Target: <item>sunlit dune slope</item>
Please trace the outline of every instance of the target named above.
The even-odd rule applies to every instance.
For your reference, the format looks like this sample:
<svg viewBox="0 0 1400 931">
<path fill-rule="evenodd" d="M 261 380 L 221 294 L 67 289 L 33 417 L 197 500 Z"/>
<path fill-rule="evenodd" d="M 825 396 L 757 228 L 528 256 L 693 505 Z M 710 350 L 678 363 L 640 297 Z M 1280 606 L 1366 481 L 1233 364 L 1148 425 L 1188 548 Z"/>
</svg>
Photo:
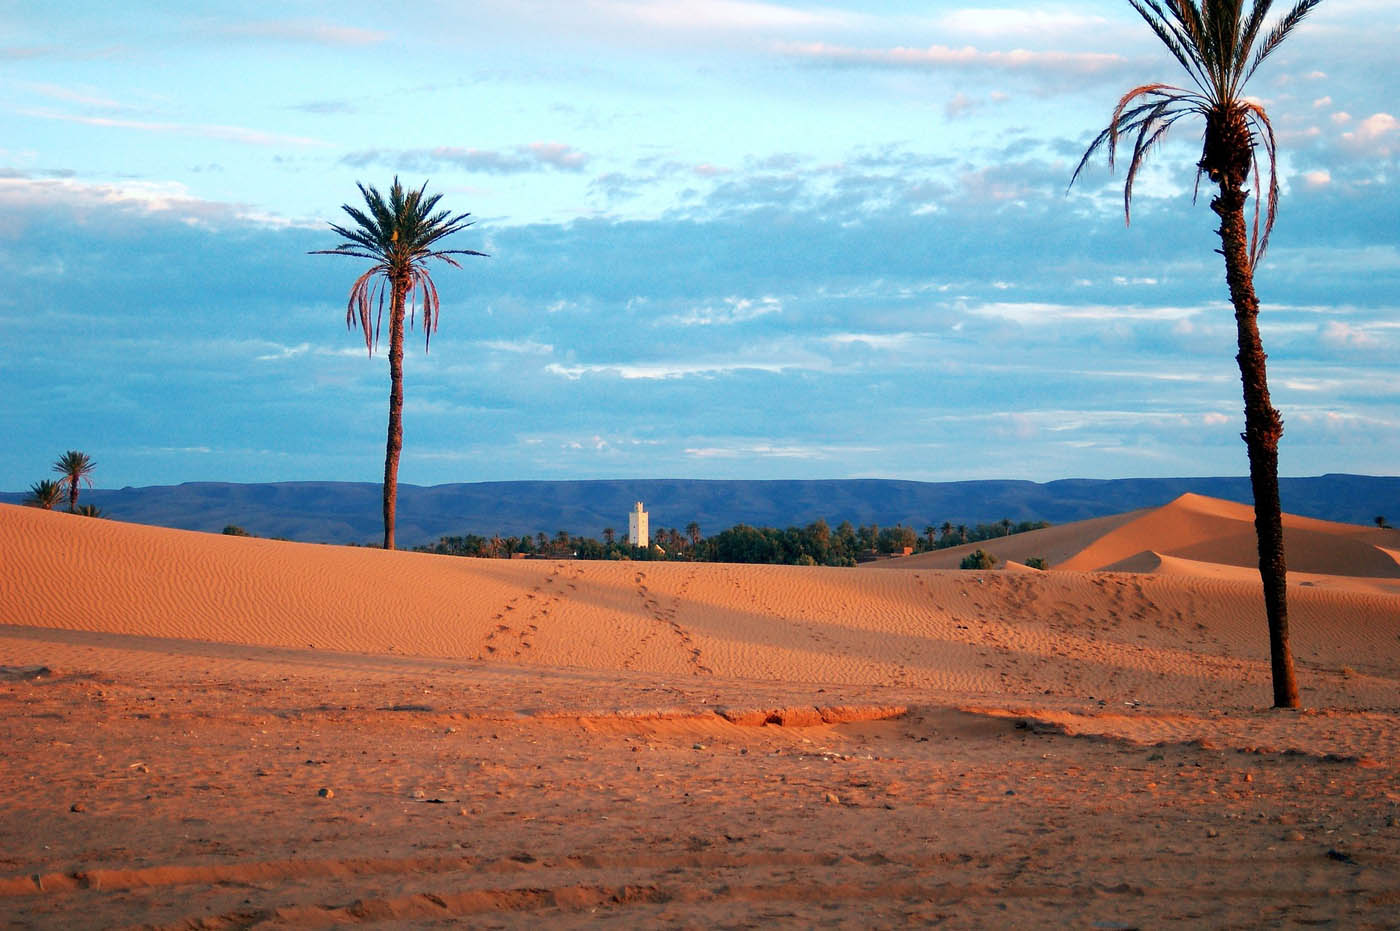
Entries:
<svg viewBox="0 0 1400 931">
<path fill-rule="evenodd" d="M 1162 507 L 1060 526 L 882 563 L 880 567 L 956 568 L 965 554 L 980 547 L 1004 561 L 1022 562 L 1039 555 L 1051 568 L 1084 571 L 1166 572 L 1173 574 L 1198 574 L 1245 579 L 1249 576 L 1221 572 L 1208 566 L 1258 567 L 1252 507 L 1188 493 Z M 1400 580 L 1400 563 L 1394 550 L 1397 534 L 1393 531 L 1284 515 L 1286 557 L 1289 570 L 1300 576 L 1317 575 Z"/>
<path fill-rule="evenodd" d="M 398 655 L 673 676 L 935 688 L 966 693 L 1110 695 L 1179 703 L 1263 695 L 1268 673 L 1257 580 L 1171 574 L 891 571 L 715 564 L 481 560 L 192 533 L 0 505 L 0 664 L 53 661 L 54 642 L 87 644 L 102 661 L 157 665 L 195 661 L 161 643 L 205 642 L 210 656 L 223 644 L 361 655 Z M 1400 667 L 1400 595 L 1344 585 L 1298 589 L 1292 601 L 1294 645 L 1301 662 L 1335 670 L 1347 665 L 1359 674 L 1346 688 L 1375 691 L 1375 700 L 1398 700 L 1394 670 Z M 118 658 L 99 652 L 115 639 L 131 650 Z"/>
</svg>

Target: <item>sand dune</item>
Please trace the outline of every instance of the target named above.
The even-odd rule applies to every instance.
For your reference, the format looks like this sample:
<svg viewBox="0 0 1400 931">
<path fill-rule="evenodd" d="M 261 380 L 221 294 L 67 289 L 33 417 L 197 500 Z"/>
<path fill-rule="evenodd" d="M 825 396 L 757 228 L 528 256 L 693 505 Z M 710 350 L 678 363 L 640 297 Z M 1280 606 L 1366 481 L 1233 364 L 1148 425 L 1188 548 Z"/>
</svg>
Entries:
<svg viewBox="0 0 1400 931">
<path fill-rule="evenodd" d="M 1232 562 L 1241 518 L 1234 506 L 1187 497 L 1165 507 L 1008 538 L 1002 555 L 1134 571 L 955 571 L 906 558 L 887 571 L 713 564 L 479 560 L 191 533 L 0 505 L 0 808 L 0 912 L 16 927 L 434 926 L 464 919 L 503 927 L 788 925 L 1050 925 L 1386 923 L 1399 897 L 1400 613 L 1393 543 L 1384 532 L 1290 519 L 1290 559 L 1312 568 L 1362 568 L 1371 578 L 1298 571 L 1290 595 L 1294 648 L 1308 714 L 1270 714 L 1266 639 L 1257 576 Z"/>
<path fill-rule="evenodd" d="M 979 547 L 1005 561 L 1023 562 L 1032 557 L 1042 557 L 1050 568 L 1081 571 L 1168 572 L 1184 575 L 1194 568 L 1209 576 L 1226 577 L 1216 566 L 1258 568 L 1252 507 L 1188 493 L 1162 507 L 1085 521 L 874 564 L 881 568 L 956 568 L 963 557 Z M 1299 582 L 1312 575 L 1400 580 L 1395 531 L 1284 515 L 1286 561 L 1290 572 L 1299 573 Z M 1161 556 L 1178 559 L 1162 570 Z M 1363 587 L 1378 587 L 1374 581 Z"/>
<path fill-rule="evenodd" d="M 1234 527 L 1234 511 L 1190 497 L 1123 521 L 1083 547 L 1066 564 L 1111 560 L 1136 573 L 865 572 L 831 568 L 672 563 L 482 560 L 222 536 L 89 519 L 19 507 L 0 507 L 0 617 L 12 638 L 31 628 L 229 644 L 667 675 L 903 686 L 975 693 L 1125 693 L 1159 702 L 1192 702 L 1200 692 L 1244 702 L 1266 671 L 1257 578 L 1167 553 L 1211 549 L 1209 530 Z M 1300 577 L 1293 603 L 1295 648 L 1303 661 L 1387 670 L 1400 664 L 1397 600 L 1382 581 Z M 1310 520 L 1301 540 L 1370 550 L 1349 528 Z M 1225 646 L 1234 670 L 1223 695 L 1218 675 L 1201 676 L 1201 655 L 1215 652 Z M 1147 530 L 1160 530 L 1167 545 L 1148 550 Z M 159 666 L 170 658 L 148 652 L 142 662 Z"/>
</svg>

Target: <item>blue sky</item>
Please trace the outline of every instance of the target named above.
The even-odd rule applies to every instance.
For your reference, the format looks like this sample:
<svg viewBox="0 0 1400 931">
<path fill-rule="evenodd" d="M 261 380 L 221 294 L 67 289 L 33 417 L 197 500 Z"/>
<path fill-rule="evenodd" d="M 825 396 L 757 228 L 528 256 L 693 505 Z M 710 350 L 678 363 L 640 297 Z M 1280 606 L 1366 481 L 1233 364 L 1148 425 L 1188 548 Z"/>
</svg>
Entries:
<svg viewBox="0 0 1400 931">
<path fill-rule="evenodd" d="M 382 471 L 388 364 L 343 325 L 356 260 L 305 254 L 339 241 L 326 227 L 357 194 L 354 182 L 423 184 L 479 221 L 455 242 L 492 255 L 436 271 L 444 312 L 427 356 L 416 333 L 408 355 L 402 482 L 634 477 L 959 479 L 1230 475 L 1246 472 L 1234 330 L 1207 196 L 1191 203 L 1200 130 L 1182 123 L 1139 181 L 1131 229 L 1123 226 L 1120 171 L 1095 162 L 1067 196 L 1072 169 L 1121 94 L 1139 83 L 1183 77 L 1127 3 L 760 3 L 743 0 L 543 0 L 382 4 L 59 3 L 0 2 L 0 266 L 2 490 L 24 490 L 70 447 L 93 455 L 100 487 L 207 481 L 378 480 Z M 1256 281 L 1275 404 L 1284 416 L 1283 474 L 1393 473 L 1400 456 L 1400 267 L 1397 181 L 1400 9 L 1388 0 L 1325 0 L 1251 82 L 1279 134 L 1283 193 L 1280 221 Z"/>
</svg>

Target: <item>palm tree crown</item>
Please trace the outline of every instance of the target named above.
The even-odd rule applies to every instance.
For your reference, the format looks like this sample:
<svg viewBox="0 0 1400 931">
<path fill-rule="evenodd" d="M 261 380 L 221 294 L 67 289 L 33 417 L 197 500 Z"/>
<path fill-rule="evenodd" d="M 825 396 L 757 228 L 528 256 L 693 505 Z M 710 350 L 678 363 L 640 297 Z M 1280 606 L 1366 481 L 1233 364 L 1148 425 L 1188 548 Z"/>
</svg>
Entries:
<svg viewBox="0 0 1400 931">
<path fill-rule="evenodd" d="M 449 211 L 433 212 L 442 195 L 425 195 L 426 185 L 417 190 L 406 190 L 395 176 L 386 199 L 374 186 L 356 183 L 365 201 L 366 211 L 347 204 L 341 208 L 355 221 L 351 228 L 330 223 L 331 228 L 347 240 L 331 250 L 315 250 L 311 254 L 342 255 L 370 260 L 374 264 L 353 283 L 347 306 L 347 328 L 362 330 L 369 354 L 377 346 L 386 294 L 392 299 L 395 287 L 409 300 L 410 324 L 421 295 L 426 350 L 438 322 L 439 297 L 425 263 L 434 258 L 460 268 L 453 255 L 487 255 L 473 250 L 439 250 L 432 247 L 443 238 L 472 225 L 469 212 L 454 215 Z M 371 309 L 378 307 L 371 326 Z"/>
<path fill-rule="evenodd" d="M 96 465 L 86 454 L 79 451 L 70 450 L 53 463 L 52 469 L 61 476 L 60 485 L 69 494 L 69 511 L 76 511 L 80 484 L 84 482 L 91 488 L 92 484 L 90 477 Z"/>
<path fill-rule="evenodd" d="M 1129 220 L 1133 183 L 1149 151 L 1162 141 L 1175 122 L 1187 116 L 1201 116 L 1205 122 L 1203 150 L 1197 169 L 1213 182 L 1242 189 L 1253 167 L 1254 215 L 1248 253 L 1251 265 L 1256 265 L 1266 249 L 1279 201 L 1275 136 L 1264 108 L 1244 95 L 1243 87 L 1258 67 L 1321 0 L 1297 0 L 1291 10 L 1265 33 L 1264 24 L 1274 0 L 1254 0 L 1247 16 L 1240 0 L 1128 0 L 1186 71 L 1195 89 L 1156 82 L 1135 87 L 1119 100 L 1109 124 L 1088 147 L 1072 178 L 1071 185 L 1096 151 L 1107 145 L 1110 167 L 1114 164 L 1119 136 L 1135 136 L 1124 192 L 1125 217 Z M 1261 174 L 1254 139 L 1257 132 L 1268 166 L 1267 202 L 1261 231 Z"/>
<path fill-rule="evenodd" d="M 23 503 L 27 506 L 50 510 L 57 506 L 63 496 L 63 488 L 60 482 L 46 479 L 33 483 L 30 487 L 29 495 Z M 1384 518 L 1377 518 L 1379 523 Z"/>
</svg>

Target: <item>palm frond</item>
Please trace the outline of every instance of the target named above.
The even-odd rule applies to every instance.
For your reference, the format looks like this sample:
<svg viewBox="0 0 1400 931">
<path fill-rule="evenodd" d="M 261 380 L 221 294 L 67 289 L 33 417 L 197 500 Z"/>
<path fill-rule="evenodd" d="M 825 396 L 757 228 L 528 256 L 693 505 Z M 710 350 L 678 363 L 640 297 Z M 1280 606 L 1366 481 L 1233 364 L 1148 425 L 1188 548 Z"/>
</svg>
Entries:
<svg viewBox="0 0 1400 931">
<path fill-rule="evenodd" d="M 1152 116 L 1140 122 L 1140 128 L 1125 183 L 1124 192 L 1125 224 L 1130 224 L 1130 209 L 1134 181 L 1148 153 L 1163 140 L 1174 123 L 1179 119 L 1192 111 L 1188 109 L 1173 112 L 1169 108 L 1172 101 L 1163 101 Z"/>
<path fill-rule="evenodd" d="M 1134 8 L 1182 66 L 1197 87 L 1203 91 L 1207 90 L 1205 75 L 1201 62 L 1189 35 L 1153 0 L 1129 0 L 1130 5 Z"/>
<path fill-rule="evenodd" d="M 1168 84 L 1154 83 L 1134 88 L 1120 98 L 1107 127 L 1096 136 L 1084 153 L 1071 178 L 1069 186 L 1071 188 L 1096 151 L 1107 146 L 1109 167 L 1112 172 L 1116 165 L 1116 153 L 1119 136 L 1142 132 L 1145 124 L 1155 119 L 1170 116 L 1173 123 L 1180 115 L 1169 108 L 1189 103 L 1180 114 L 1191 111 L 1198 96 L 1189 91 Z M 1152 98 L 1133 106 L 1133 101 L 1143 97 Z"/>
<path fill-rule="evenodd" d="M 1294 7 L 1274 26 L 1260 46 L 1252 63 L 1240 82 L 1241 86 L 1246 82 L 1262 62 L 1277 48 L 1292 31 L 1321 0 L 1298 0 Z"/>
<path fill-rule="evenodd" d="M 1232 95 L 1237 94 L 1250 73 L 1245 64 L 1272 5 L 1272 0 L 1255 0 L 1249 16 L 1239 34 L 1232 67 L 1236 76 L 1236 83 L 1231 87 Z"/>
<path fill-rule="evenodd" d="M 309 254 L 341 255 L 368 260 L 373 263 L 351 286 L 347 302 L 346 327 L 362 331 L 370 355 L 377 346 L 384 318 L 385 303 L 404 298 L 410 326 L 416 323 L 418 304 L 422 300 L 423 324 L 428 337 L 437 328 L 441 300 L 425 264 L 434 259 L 461 268 L 454 255 L 488 256 L 484 252 L 468 249 L 435 249 L 441 240 L 474 224 L 469 214 L 436 209 L 443 195 L 427 193 L 427 182 L 417 189 L 405 188 L 396 175 L 386 193 L 363 183 L 356 183 L 364 202 L 362 208 L 346 204 L 341 208 L 353 223 L 328 225 L 345 240 L 331 249 L 315 250 Z"/>
<path fill-rule="evenodd" d="M 1259 131 L 1260 138 L 1269 164 L 1269 181 L 1263 230 L 1261 236 L 1259 229 L 1260 200 L 1259 193 L 1260 177 L 1257 154 L 1254 158 L 1255 189 L 1256 195 L 1254 222 L 1254 234 L 1251 238 L 1250 251 L 1252 265 L 1257 263 L 1265 253 L 1276 218 L 1279 198 L 1279 187 L 1277 169 L 1277 141 L 1270 121 L 1263 107 L 1253 103 L 1245 103 L 1249 119 Z"/>
</svg>

